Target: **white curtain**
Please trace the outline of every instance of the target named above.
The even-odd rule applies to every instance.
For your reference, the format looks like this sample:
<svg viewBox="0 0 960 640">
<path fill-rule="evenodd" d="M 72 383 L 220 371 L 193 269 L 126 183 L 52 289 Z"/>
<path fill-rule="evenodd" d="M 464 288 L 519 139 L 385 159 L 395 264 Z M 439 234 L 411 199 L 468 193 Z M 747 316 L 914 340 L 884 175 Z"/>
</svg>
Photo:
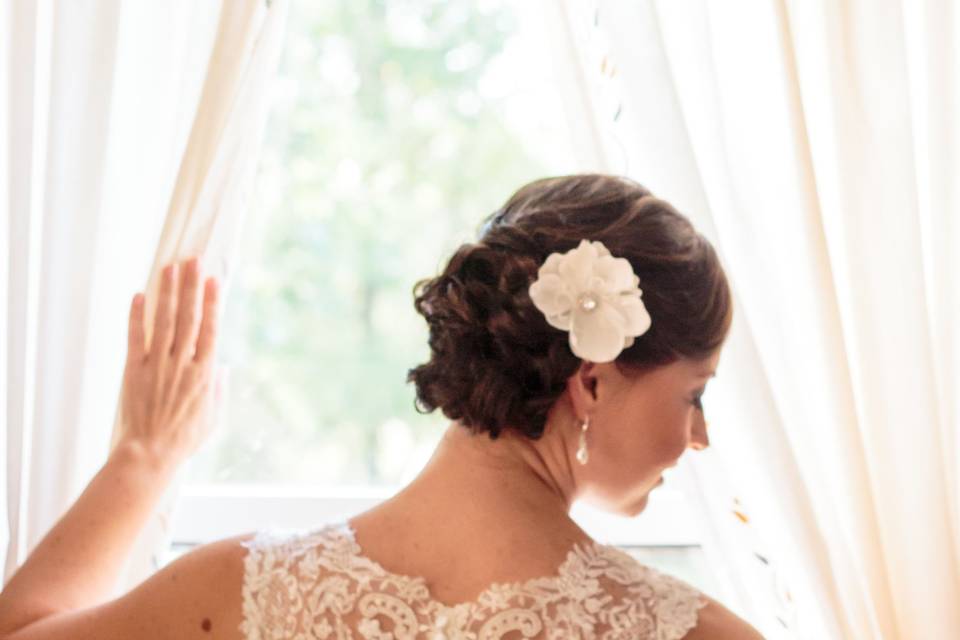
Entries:
<svg viewBox="0 0 960 640">
<path fill-rule="evenodd" d="M 249 192 L 269 102 L 269 82 L 278 60 L 287 11 L 286 0 L 245 0 L 199 3 L 188 0 L 154 3 L 114 0 L 13 0 L 0 5 L 0 129 L 7 144 L 0 159 L 0 195 L 4 324 L 0 347 L 5 471 L 3 481 L 5 581 L 81 490 L 108 453 L 116 416 L 125 345 L 125 319 L 132 292 L 146 289 L 150 317 L 158 267 L 173 260 L 202 253 L 207 270 L 226 278 Z M 121 588 L 129 587 L 151 571 L 154 547 L 162 541 L 164 514 L 170 510 L 169 500 L 139 542 Z"/>
<path fill-rule="evenodd" d="M 601 169 L 630 175 L 687 214 L 718 248 L 736 296 L 735 326 L 705 400 L 712 447 L 686 455 L 679 469 L 704 518 L 705 548 L 724 591 L 718 597 L 771 638 L 878 640 L 955 637 L 960 626 L 960 488 L 958 484 L 960 413 L 960 346 L 953 332 L 960 322 L 960 194 L 956 116 L 960 111 L 960 10 L 952 0 L 771 0 L 727 4 L 702 0 L 639 0 L 630 3 L 558 0 L 564 37 L 578 51 L 579 104 L 587 104 Z"/>
</svg>

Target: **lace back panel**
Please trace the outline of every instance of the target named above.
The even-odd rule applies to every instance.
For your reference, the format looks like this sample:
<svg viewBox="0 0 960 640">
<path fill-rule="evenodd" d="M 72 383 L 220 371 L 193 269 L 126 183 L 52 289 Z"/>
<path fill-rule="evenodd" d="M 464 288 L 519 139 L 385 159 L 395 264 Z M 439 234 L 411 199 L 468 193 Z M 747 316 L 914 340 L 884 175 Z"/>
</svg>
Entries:
<svg viewBox="0 0 960 640">
<path fill-rule="evenodd" d="M 644 566 L 622 550 L 593 542 L 573 547 L 555 575 L 511 584 L 492 584 L 472 601 L 448 606 L 433 599 L 423 578 L 393 574 L 363 554 L 348 523 L 343 522 L 307 532 L 260 532 L 246 543 L 241 632 L 247 640 L 347 640 L 487 640 L 595 638 L 605 640 L 678 640 L 696 625 L 699 609 L 707 604 L 698 590 L 683 581 Z"/>
</svg>

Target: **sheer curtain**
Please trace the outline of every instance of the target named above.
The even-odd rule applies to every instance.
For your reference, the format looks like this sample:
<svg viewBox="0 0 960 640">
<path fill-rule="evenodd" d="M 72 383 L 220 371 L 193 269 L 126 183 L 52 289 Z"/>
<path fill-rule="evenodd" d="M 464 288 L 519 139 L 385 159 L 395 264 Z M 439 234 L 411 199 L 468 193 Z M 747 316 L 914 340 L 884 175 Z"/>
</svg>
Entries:
<svg viewBox="0 0 960 640">
<path fill-rule="evenodd" d="M 4 212 L 2 225 L 4 330 L 0 346 L 3 377 L 4 516 L 5 580 L 78 494 L 107 454 L 115 421 L 125 345 L 125 317 L 133 291 L 146 289 L 149 318 L 160 265 L 201 252 L 207 269 L 227 278 L 235 239 L 242 220 L 269 103 L 268 84 L 278 59 L 287 9 L 287 0 L 139 3 L 116 0 L 13 0 L 0 6 L 0 129 L 8 143 L 0 162 L 0 207 Z M 152 549 L 161 541 L 169 498 L 138 544 L 120 589 L 132 586 L 152 570 Z"/>
<path fill-rule="evenodd" d="M 703 0 L 640 0 L 630 3 L 559 0 L 565 38 L 578 50 L 579 102 L 587 104 L 605 168 L 633 177 L 689 215 L 720 251 L 737 299 L 733 332 L 705 401 L 712 448 L 685 456 L 678 472 L 704 512 L 705 547 L 725 590 L 719 596 L 771 638 L 895 639 L 953 637 L 960 626 L 960 562 L 958 515 L 960 348 L 951 328 L 960 327 L 960 200 L 957 157 L 960 68 L 960 14 L 951 0 L 771 0 L 748 3 L 716 3 Z"/>
</svg>

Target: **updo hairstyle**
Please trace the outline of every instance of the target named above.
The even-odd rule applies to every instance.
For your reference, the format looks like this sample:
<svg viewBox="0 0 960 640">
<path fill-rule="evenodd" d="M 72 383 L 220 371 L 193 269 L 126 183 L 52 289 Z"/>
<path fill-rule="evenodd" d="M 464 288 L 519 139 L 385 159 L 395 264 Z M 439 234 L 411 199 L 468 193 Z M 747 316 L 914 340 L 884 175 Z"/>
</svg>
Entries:
<svg viewBox="0 0 960 640">
<path fill-rule="evenodd" d="M 581 174 L 540 179 L 521 187 L 501 208 L 485 218 L 477 242 L 464 244 L 456 250 L 439 276 L 419 281 L 414 286 L 414 306 L 429 325 L 430 360 L 408 371 L 407 381 L 416 384 L 416 409 L 426 414 L 439 408 L 445 416 L 495 440 L 504 428 L 514 429 L 535 440 L 543 435 L 547 414 L 582 361 L 569 350 L 568 333 L 550 326 L 527 292 L 549 254 L 570 251 L 583 239 L 602 242 L 614 257 L 627 258 L 640 280 L 643 300 L 653 324 L 613 361 L 624 375 L 637 375 L 684 358 L 695 360 L 707 358 L 724 342 L 732 321 L 732 299 L 725 273 L 711 243 L 696 230 L 687 218 L 632 179 L 604 174 Z"/>
</svg>

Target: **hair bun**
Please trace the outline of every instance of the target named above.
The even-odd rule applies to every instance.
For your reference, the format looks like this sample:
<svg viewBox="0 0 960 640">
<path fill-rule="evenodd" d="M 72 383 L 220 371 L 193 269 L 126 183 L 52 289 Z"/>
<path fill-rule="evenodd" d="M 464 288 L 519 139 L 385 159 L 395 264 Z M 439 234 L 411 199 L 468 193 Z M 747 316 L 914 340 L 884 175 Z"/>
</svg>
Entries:
<svg viewBox="0 0 960 640">
<path fill-rule="evenodd" d="M 496 438 L 504 428 L 514 428 L 532 438 L 539 438 L 545 427 L 547 414 L 582 361 L 569 348 L 567 333 L 550 326 L 527 292 L 548 254 L 573 250 L 582 239 L 599 240 L 616 256 L 625 258 L 643 283 L 643 302 L 657 321 L 613 361 L 623 370 L 641 371 L 683 358 L 704 359 L 723 343 L 732 321 L 732 302 L 725 274 L 712 247 L 681 214 L 638 184 L 625 178 L 600 174 L 583 174 L 537 180 L 518 190 L 503 207 L 487 219 L 479 242 L 460 245 L 438 276 L 415 283 L 413 304 L 429 325 L 430 361 L 409 370 L 406 379 L 416 385 L 416 408 L 425 413 L 439 408 L 446 417 Z"/>
</svg>

